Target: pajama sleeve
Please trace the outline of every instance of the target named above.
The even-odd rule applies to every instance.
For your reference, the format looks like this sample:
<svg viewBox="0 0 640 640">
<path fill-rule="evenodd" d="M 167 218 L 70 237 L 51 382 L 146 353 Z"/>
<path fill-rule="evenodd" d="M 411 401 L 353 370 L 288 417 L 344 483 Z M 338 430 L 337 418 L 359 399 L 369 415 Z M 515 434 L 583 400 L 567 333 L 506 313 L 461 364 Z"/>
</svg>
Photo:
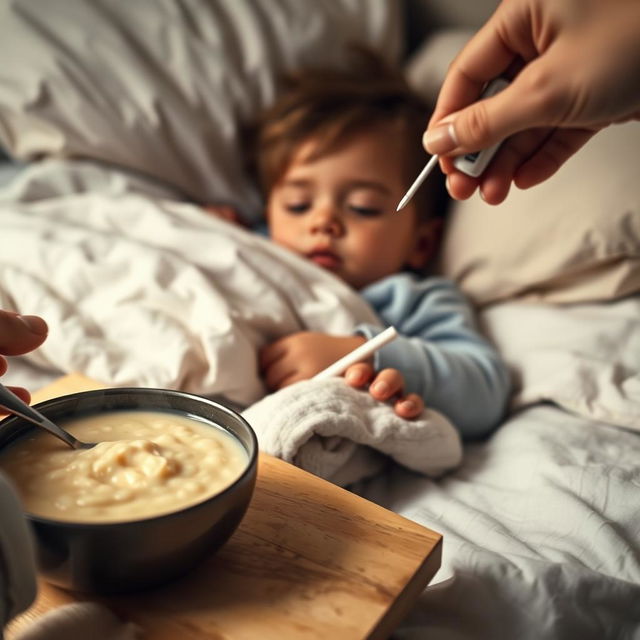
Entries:
<svg viewBox="0 0 640 640">
<path fill-rule="evenodd" d="M 356 331 L 369 339 L 392 324 L 401 335 L 374 355 L 374 365 L 377 371 L 389 367 L 398 369 L 404 375 L 406 392 L 415 392 L 423 398 L 426 405 L 441 412 L 453 422 L 464 439 L 476 439 L 486 435 L 497 426 L 505 411 L 510 391 L 510 378 L 507 368 L 492 345 L 478 331 L 471 306 L 452 282 L 442 278 L 419 279 L 409 274 L 398 274 L 371 285 L 362 291 L 365 298 L 376 310 L 382 322 L 380 326 L 365 324 L 357 326 Z"/>
</svg>

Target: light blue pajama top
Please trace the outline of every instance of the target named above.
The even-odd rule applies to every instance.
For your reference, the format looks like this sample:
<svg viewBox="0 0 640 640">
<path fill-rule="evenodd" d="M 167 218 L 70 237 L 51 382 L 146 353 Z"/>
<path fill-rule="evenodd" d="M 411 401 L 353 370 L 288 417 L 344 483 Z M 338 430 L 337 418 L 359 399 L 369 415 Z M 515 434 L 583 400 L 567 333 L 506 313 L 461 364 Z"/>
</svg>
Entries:
<svg viewBox="0 0 640 640">
<path fill-rule="evenodd" d="M 426 406 L 438 410 L 447 417 L 459 431 L 463 439 L 475 439 L 485 436 L 498 425 L 504 414 L 510 391 L 510 377 L 507 368 L 492 345 L 478 331 L 471 306 L 452 281 L 438 277 L 419 278 L 409 273 L 401 273 L 383 279 L 359 291 L 377 313 L 383 325 L 362 324 L 356 327 L 356 332 L 370 339 L 392 324 L 398 330 L 399 336 L 374 354 L 374 365 L 377 371 L 389 367 L 398 369 L 404 375 L 406 392 L 415 392 L 423 398 Z"/>
</svg>

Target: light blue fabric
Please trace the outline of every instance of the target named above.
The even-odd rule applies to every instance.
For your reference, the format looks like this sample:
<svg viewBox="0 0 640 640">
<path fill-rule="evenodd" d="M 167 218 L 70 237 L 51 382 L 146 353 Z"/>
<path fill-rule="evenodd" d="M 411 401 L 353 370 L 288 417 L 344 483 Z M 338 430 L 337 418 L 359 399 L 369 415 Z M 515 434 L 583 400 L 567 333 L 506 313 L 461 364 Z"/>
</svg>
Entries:
<svg viewBox="0 0 640 640">
<path fill-rule="evenodd" d="M 442 278 L 430 277 L 423 280 L 406 272 L 385 278 L 363 289 L 361 293 L 376 311 L 384 326 L 364 324 L 357 327 L 355 331 L 370 339 L 392 324 L 399 331 L 399 337 L 376 352 L 373 363 L 377 371 L 389 367 L 398 369 L 404 374 L 406 392 L 415 392 L 424 399 L 426 406 L 438 410 L 451 420 L 464 439 L 476 439 L 486 435 L 499 424 L 505 410 L 510 391 L 510 378 L 508 370 L 495 349 L 478 331 L 471 306 L 453 282 Z"/>
</svg>

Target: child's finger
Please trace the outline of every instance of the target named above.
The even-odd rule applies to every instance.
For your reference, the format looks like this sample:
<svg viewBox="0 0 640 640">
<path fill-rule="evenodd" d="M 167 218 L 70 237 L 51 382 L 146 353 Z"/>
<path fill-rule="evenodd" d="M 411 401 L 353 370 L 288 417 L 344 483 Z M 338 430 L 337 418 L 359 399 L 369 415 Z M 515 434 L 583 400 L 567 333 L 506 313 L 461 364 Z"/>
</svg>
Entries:
<svg viewBox="0 0 640 640">
<path fill-rule="evenodd" d="M 401 392 L 404 384 L 403 378 L 400 372 L 395 369 L 382 369 L 375 377 L 369 389 L 370 394 L 379 401 L 387 401 L 393 396 Z"/>
<path fill-rule="evenodd" d="M 354 364 L 347 368 L 344 375 L 346 383 L 353 387 L 361 388 L 367 385 L 373 377 L 374 371 L 373 367 L 368 363 L 362 362 Z"/>
<path fill-rule="evenodd" d="M 394 410 L 397 415 L 405 419 L 413 419 L 418 417 L 422 412 L 424 408 L 424 402 L 422 398 L 416 394 L 412 393 L 405 396 L 401 397 L 394 403 Z"/>
<path fill-rule="evenodd" d="M 303 375 L 298 371 L 294 371 L 289 375 L 281 379 L 273 389 L 275 391 L 279 390 L 290 385 L 308 378 Z"/>
<path fill-rule="evenodd" d="M 271 365 L 263 371 L 263 379 L 268 389 L 272 391 L 277 390 L 285 386 L 284 381 L 291 378 L 296 375 L 297 371 L 286 359 L 282 358 Z"/>
<path fill-rule="evenodd" d="M 286 349 L 281 340 L 277 340 L 277 341 L 264 346 L 259 351 L 258 362 L 260 370 L 264 371 L 270 368 L 276 362 L 284 357 L 286 353 Z"/>
</svg>

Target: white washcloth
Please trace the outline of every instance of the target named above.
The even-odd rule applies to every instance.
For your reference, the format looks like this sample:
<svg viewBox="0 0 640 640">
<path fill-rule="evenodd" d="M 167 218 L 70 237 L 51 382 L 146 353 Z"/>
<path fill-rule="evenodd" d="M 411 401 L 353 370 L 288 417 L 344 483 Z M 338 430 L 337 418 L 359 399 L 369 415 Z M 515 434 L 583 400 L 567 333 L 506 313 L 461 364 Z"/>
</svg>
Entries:
<svg viewBox="0 0 640 640">
<path fill-rule="evenodd" d="M 344 486 L 375 474 L 384 466 L 387 457 L 412 470 L 431 476 L 437 476 L 458 465 L 462 458 L 462 447 L 458 432 L 442 414 L 427 408 L 416 420 L 405 420 L 395 414 L 392 406 L 375 400 L 368 392 L 349 387 L 341 377 L 327 380 L 306 380 L 287 387 L 258 401 L 243 412 L 245 418 L 255 430 L 262 450 L 339 485 Z"/>
</svg>

